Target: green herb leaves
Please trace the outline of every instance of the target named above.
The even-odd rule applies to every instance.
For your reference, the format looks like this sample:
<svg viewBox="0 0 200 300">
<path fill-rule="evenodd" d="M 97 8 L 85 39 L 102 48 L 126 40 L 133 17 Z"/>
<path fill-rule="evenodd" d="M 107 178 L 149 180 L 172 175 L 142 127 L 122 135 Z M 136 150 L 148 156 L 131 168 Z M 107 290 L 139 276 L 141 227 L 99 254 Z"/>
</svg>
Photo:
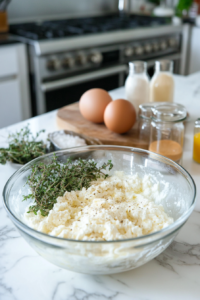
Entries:
<svg viewBox="0 0 200 300">
<path fill-rule="evenodd" d="M 37 157 L 38 157 L 46 153 L 46 145 L 42 142 L 44 141 L 37 141 L 38 138 L 41 133 L 45 131 L 46 130 L 42 130 L 37 133 L 35 137 L 32 134 L 29 128 L 29 124 L 27 126 L 23 128 L 18 132 L 14 134 L 9 135 L 8 138 L 9 147 L 7 148 L 0 148 L 0 164 L 4 164 L 7 162 L 5 161 L 10 161 L 14 163 L 25 164 L 30 161 Z"/>
<path fill-rule="evenodd" d="M 107 178 L 109 174 L 105 174 L 103 170 L 111 170 L 113 166 L 110 160 L 98 168 L 96 162 L 91 160 L 87 161 L 85 160 L 79 159 L 73 162 L 69 158 L 65 164 L 60 164 L 55 156 L 50 164 L 46 165 L 42 163 L 38 165 L 33 166 L 31 175 L 29 177 L 27 182 L 31 188 L 32 193 L 24 197 L 24 201 L 31 198 L 35 201 L 34 205 L 30 206 L 28 212 L 34 212 L 36 215 L 39 209 L 43 216 L 47 216 L 49 212 L 57 201 L 57 197 L 63 196 L 66 191 L 80 190 L 84 187 L 87 189 L 90 185 L 91 181 L 95 181 L 99 178 Z"/>
</svg>

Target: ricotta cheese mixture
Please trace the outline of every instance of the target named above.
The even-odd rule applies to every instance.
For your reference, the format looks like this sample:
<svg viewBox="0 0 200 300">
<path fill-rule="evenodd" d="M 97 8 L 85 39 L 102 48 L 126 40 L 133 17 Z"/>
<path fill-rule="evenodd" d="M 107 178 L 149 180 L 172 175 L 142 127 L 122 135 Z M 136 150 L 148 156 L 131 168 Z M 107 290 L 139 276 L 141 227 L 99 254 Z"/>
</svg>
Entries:
<svg viewBox="0 0 200 300">
<path fill-rule="evenodd" d="M 43 217 L 39 211 L 36 216 L 34 213 L 25 213 L 25 217 L 29 226 L 37 230 L 50 235 L 65 238 L 80 240 L 89 240 L 93 241 L 102 240 L 113 240 L 131 238 L 149 234 L 153 232 L 158 231 L 174 222 L 173 219 L 166 214 L 162 205 L 156 203 L 162 192 L 159 187 L 159 183 L 152 183 L 150 176 L 145 175 L 144 178 L 140 178 L 137 174 L 133 175 L 126 175 L 122 172 L 116 172 L 113 176 L 95 181 L 87 190 L 84 188 L 79 191 L 66 192 L 63 197 L 58 197 L 57 202 L 47 217 Z"/>
</svg>

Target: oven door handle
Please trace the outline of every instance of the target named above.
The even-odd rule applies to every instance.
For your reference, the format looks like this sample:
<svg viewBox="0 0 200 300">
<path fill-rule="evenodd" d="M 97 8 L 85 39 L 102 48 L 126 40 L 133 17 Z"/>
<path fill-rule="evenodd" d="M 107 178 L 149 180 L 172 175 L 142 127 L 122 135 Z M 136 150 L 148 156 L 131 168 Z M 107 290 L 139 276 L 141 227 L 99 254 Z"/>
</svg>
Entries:
<svg viewBox="0 0 200 300">
<path fill-rule="evenodd" d="M 123 72 L 127 72 L 128 67 L 126 66 L 128 65 L 120 65 L 118 66 L 112 67 L 101 70 L 79 75 L 64 79 L 62 79 L 50 82 L 44 83 L 41 84 L 41 90 L 44 92 L 50 91 L 69 86 L 79 83 L 85 82 L 92 79 L 92 80 L 118 73 Z"/>
</svg>

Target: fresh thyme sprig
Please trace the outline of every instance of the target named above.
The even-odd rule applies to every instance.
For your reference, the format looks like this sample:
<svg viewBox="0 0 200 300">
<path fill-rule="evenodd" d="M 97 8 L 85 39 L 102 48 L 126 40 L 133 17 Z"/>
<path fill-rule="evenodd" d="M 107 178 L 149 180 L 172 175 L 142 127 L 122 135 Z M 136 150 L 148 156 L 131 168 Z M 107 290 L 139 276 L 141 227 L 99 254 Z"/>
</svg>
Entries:
<svg viewBox="0 0 200 300">
<path fill-rule="evenodd" d="M 108 174 L 103 173 L 105 169 L 112 170 L 113 165 L 110 159 L 100 167 L 98 168 L 96 162 L 91 160 L 86 161 L 79 158 L 79 159 L 74 162 L 69 158 L 65 164 L 59 164 L 56 156 L 55 156 L 50 164 L 46 164 L 42 163 L 38 165 L 34 165 L 32 168 L 32 172 L 27 181 L 27 184 L 31 187 L 32 193 L 26 196 L 24 196 L 24 200 L 30 199 L 34 199 L 34 204 L 29 207 L 29 213 L 33 211 L 36 215 L 39 210 L 43 216 L 47 216 L 49 212 L 57 201 L 57 197 L 63 196 L 66 191 L 70 192 L 71 191 L 81 190 L 84 186 L 87 189 L 90 185 L 91 181 L 97 180 L 99 178 L 107 178 Z"/>
<path fill-rule="evenodd" d="M 8 136 L 8 141 L 9 147 L 7 148 L 0 148 L 0 164 L 4 164 L 7 162 L 5 161 L 10 161 L 14 163 L 25 164 L 30 161 L 37 157 L 38 157 L 46 153 L 46 146 L 43 141 L 39 140 L 40 141 L 37 140 L 40 134 L 46 130 L 43 130 L 39 131 L 35 136 L 30 132 L 29 124 L 23 128 L 19 131 L 15 133 Z"/>
</svg>

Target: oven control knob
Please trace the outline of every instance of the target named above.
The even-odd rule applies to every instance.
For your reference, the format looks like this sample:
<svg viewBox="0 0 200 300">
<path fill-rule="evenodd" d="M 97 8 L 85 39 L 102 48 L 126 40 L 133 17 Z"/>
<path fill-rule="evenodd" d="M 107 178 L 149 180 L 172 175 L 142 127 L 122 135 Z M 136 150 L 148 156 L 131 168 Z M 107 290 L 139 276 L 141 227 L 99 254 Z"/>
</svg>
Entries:
<svg viewBox="0 0 200 300">
<path fill-rule="evenodd" d="M 67 55 L 63 58 L 62 63 L 63 68 L 67 69 L 70 68 L 74 67 L 75 63 L 75 61 L 74 57 L 70 55 Z"/>
<path fill-rule="evenodd" d="M 161 40 L 160 47 L 161 50 L 166 50 L 167 48 L 167 43 L 164 39 L 162 42 Z"/>
<path fill-rule="evenodd" d="M 174 47 L 173 48 L 177 47 L 178 43 L 176 38 L 170 38 L 168 42 L 169 42 L 170 47 Z"/>
<path fill-rule="evenodd" d="M 99 64 L 103 61 L 103 57 L 101 53 L 97 51 L 93 51 L 95 52 L 92 52 L 89 58 L 91 62 L 95 64 Z"/>
<path fill-rule="evenodd" d="M 47 62 L 46 66 L 48 70 L 53 71 L 59 70 L 61 68 L 61 64 L 59 59 L 56 57 L 52 57 L 48 59 Z"/>
<path fill-rule="evenodd" d="M 88 59 L 87 60 L 87 55 L 83 52 L 81 52 L 77 54 L 77 58 L 76 59 L 78 64 L 81 65 L 85 65 L 86 64 Z"/>
<path fill-rule="evenodd" d="M 144 47 L 141 45 L 139 45 L 135 47 L 135 51 L 136 55 L 142 55 L 144 52 Z"/>
<path fill-rule="evenodd" d="M 144 45 L 144 49 L 146 53 L 151 53 L 153 49 L 152 45 L 149 43 L 148 43 Z"/>
<path fill-rule="evenodd" d="M 158 42 L 153 42 L 152 47 L 153 51 L 157 52 L 158 50 L 159 52 L 159 47 L 160 49 L 159 44 Z"/>
<path fill-rule="evenodd" d="M 129 46 L 125 48 L 124 51 L 124 55 L 127 57 L 131 57 L 134 53 L 134 49 L 131 47 Z"/>
</svg>

